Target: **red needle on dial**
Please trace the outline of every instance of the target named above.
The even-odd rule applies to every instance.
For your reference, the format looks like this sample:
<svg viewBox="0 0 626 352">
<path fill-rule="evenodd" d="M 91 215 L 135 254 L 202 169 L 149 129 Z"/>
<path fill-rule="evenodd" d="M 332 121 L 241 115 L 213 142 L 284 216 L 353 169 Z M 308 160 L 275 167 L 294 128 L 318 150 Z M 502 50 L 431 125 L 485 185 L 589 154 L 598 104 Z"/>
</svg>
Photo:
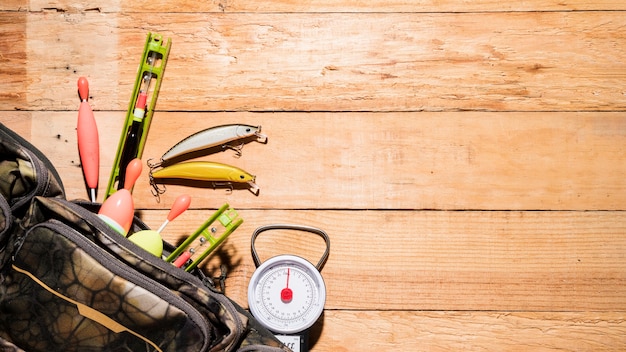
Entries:
<svg viewBox="0 0 626 352">
<path fill-rule="evenodd" d="M 293 293 L 289 286 L 290 269 L 288 267 L 287 272 L 287 278 L 286 287 L 281 290 L 281 300 L 285 303 L 290 303 L 293 297 Z"/>
</svg>

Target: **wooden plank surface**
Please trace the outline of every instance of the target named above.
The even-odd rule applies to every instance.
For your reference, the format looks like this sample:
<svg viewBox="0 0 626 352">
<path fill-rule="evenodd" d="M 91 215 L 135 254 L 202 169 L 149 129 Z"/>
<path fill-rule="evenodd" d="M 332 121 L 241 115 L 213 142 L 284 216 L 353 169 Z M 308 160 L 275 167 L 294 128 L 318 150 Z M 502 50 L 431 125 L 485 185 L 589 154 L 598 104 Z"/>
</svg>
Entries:
<svg viewBox="0 0 626 352">
<path fill-rule="evenodd" d="M 327 229 L 333 239 L 333 254 L 324 270 L 330 290 L 328 308 L 335 309 L 511 310 L 624 310 L 624 252 L 626 248 L 623 212 L 570 212 L 416 211 L 383 212 L 358 209 L 381 209 L 380 204 L 374 203 L 351 211 L 295 210 L 271 210 L 289 208 L 279 203 L 266 205 L 262 201 L 246 204 L 238 193 L 216 193 L 210 190 L 212 196 L 203 199 L 195 192 L 191 211 L 169 226 L 167 240 L 175 244 L 206 218 L 208 212 L 226 202 L 241 206 L 246 223 L 231 239 L 219 259 L 230 258 L 229 294 L 245 306 L 245 288 L 253 269 L 249 254 L 244 249 L 249 248 L 249 236 L 257 226 L 279 222 L 307 223 Z M 65 180 L 70 198 L 84 197 L 77 160 L 71 157 L 74 119 L 69 113 L 37 113 L 17 112 L 6 114 L 1 121 L 28 136 L 50 156 Z M 150 225 L 156 228 L 166 215 L 166 210 L 149 210 L 169 205 L 174 196 L 190 189 L 169 189 L 167 198 L 159 205 L 151 199 L 136 198 L 141 216 Z M 608 131 L 619 131 L 618 127 L 608 124 L 609 118 L 589 119 L 589 114 L 562 114 L 571 120 L 594 121 L 599 123 L 585 125 L 590 131 L 601 131 L 600 136 L 606 136 Z M 315 242 L 287 239 L 271 242 L 273 253 L 314 248 Z M 313 187 L 301 187 L 311 193 L 301 195 L 302 199 L 310 202 L 318 194 Z M 527 117 L 505 125 L 533 125 L 536 120 Z M 415 292 L 419 294 L 385 296 L 389 292 Z M 588 141 L 590 137 L 583 131 L 578 139 Z M 99 118 L 100 126 L 108 126 L 105 119 Z M 581 149 L 599 150 L 594 144 Z M 31 132 L 30 115 L 36 115 Z M 362 271 L 363 264 L 376 270 Z M 266 164 L 268 174 L 274 164 Z M 50 129 L 40 129 L 39 125 L 48 125 Z M 621 145 L 609 140 L 606 145 Z M 571 157 L 556 152 L 568 161 Z M 349 193 L 342 202 L 350 202 Z M 269 210 L 245 210 L 264 207 Z M 139 185 L 134 195 L 141 194 Z M 326 207 L 307 205 L 313 209 Z M 321 120 L 313 113 L 312 120 Z M 454 135 L 447 131 L 441 132 L 448 136 Z M 523 136 L 537 134 L 530 131 Z"/>
<path fill-rule="evenodd" d="M 27 11 L 29 6 L 28 6 L 29 1 L 27 0 L 4 0 L 0 5 L 0 11 Z"/>
<path fill-rule="evenodd" d="M 91 84 L 90 102 L 96 111 L 102 151 L 100 192 L 106 184 L 146 32 L 160 32 L 174 41 L 144 158 L 158 158 L 172 145 L 193 132 L 227 122 L 261 125 L 270 142 L 246 144 L 239 159 L 230 151 L 200 157 L 242 167 L 256 174 L 261 194 L 169 185 L 159 204 L 151 194 L 146 169 L 134 192 L 138 213 L 151 228 L 161 225 L 174 198 L 184 192 L 193 194 L 192 209 L 166 227 L 165 240 L 178 244 L 225 201 L 237 209 L 246 221 L 208 261 L 205 268 L 214 274 L 220 263 L 228 264 L 227 295 L 246 307 L 246 287 L 254 269 L 250 254 L 250 235 L 260 225 L 289 222 L 323 227 L 331 236 L 331 255 L 322 272 L 329 290 L 326 311 L 311 333 L 312 351 L 449 350 L 537 351 L 626 350 L 626 211 L 626 151 L 626 90 L 622 87 L 626 73 L 625 1 L 530 1 L 507 3 L 492 1 L 290 1 L 170 1 L 96 2 L 61 0 L 11 0 L 0 5 L 0 121 L 12 127 L 49 155 L 63 178 L 70 198 L 86 198 L 76 147 L 76 78 L 87 75 Z M 258 238 L 257 247 L 263 259 L 289 251 L 315 262 L 324 247 L 319 238 L 280 232 Z"/>
<path fill-rule="evenodd" d="M 210 12 L 240 13 L 245 12 L 263 13 L 336 12 L 353 12 L 357 13 L 380 12 L 388 13 L 399 12 L 500 12 L 523 11 L 571 11 L 594 10 L 626 10 L 626 4 L 616 0 L 597 0 L 593 1 L 575 0 L 570 1 L 554 0 L 534 0 L 519 2 L 506 2 L 491 0 L 472 1 L 450 0 L 406 0 L 334 1 L 330 0 L 312 1 L 272 0 L 261 0 L 252 2 L 239 0 L 202 1 L 182 0 L 162 0 L 157 2 L 145 0 L 131 1 L 42 0 L 31 0 L 30 5 L 30 11 L 55 10 L 66 12 L 88 11 L 96 9 L 101 12 L 193 12 L 197 13 Z"/>
<path fill-rule="evenodd" d="M 0 35 L 1 41 L 0 48 L 0 57 L 2 61 L 0 65 L 0 78 L 2 85 L 0 91 L 0 108 L 5 109 L 11 109 L 15 107 L 27 107 L 27 84 L 26 80 L 27 76 L 27 52 L 26 27 L 27 17 L 26 13 L 6 13 L 0 12 Z"/>
<path fill-rule="evenodd" d="M 502 111 L 596 111 L 625 110 L 626 94 L 623 87 L 626 69 L 623 29 L 626 19 L 620 11 L 602 12 L 464 13 L 374 13 L 288 14 L 247 13 L 235 14 L 161 13 L 156 24 L 145 23 L 142 13 L 117 14 L 44 12 L 28 14 L 28 77 L 22 77 L 28 85 L 27 102 L 0 101 L 1 109 L 72 110 L 76 107 L 74 75 L 88 75 L 93 87 L 93 107 L 102 110 L 126 110 L 146 31 L 160 31 L 174 42 L 158 104 L 160 110 L 227 111 L 442 111 L 459 110 Z"/>
<path fill-rule="evenodd" d="M 255 175 L 261 191 L 259 197 L 245 190 L 238 190 L 229 195 L 226 190 L 209 187 L 191 188 L 199 204 L 217 206 L 212 199 L 228 199 L 241 207 L 264 208 L 374 209 L 521 210 L 622 210 L 626 201 L 626 167 L 624 146 L 626 142 L 626 114 L 622 113 L 388 113 L 174 113 L 156 112 L 154 116 L 143 159 L 158 159 L 172 146 L 189 135 L 212 126 L 230 123 L 244 123 L 261 126 L 268 139 L 268 144 L 248 143 L 239 159 L 230 151 L 202 156 L 193 160 L 212 160 L 237 166 Z M 33 121 L 32 139 L 49 155 L 65 178 L 69 198 L 86 198 L 76 144 L 76 112 L 32 112 L 27 114 Z M 119 139 L 124 113 L 97 111 L 96 116 L 101 130 L 101 159 L 100 192 L 104 192 Z M 148 171 L 146 166 L 134 193 L 136 203 L 143 208 L 160 208 L 168 206 L 179 193 L 191 191 L 187 186 L 168 185 L 159 205 L 153 196 L 148 181 Z M 23 113 L 4 113 L 5 118 Z"/>
<path fill-rule="evenodd" d="M 522 311 L 626 311 L 626 273 L 623 269 L 626 265 L 626 215 L 622 212 L 589 212 L 409 211 L 260 210 L 243 209 L 239 211 L 245 223 L 228 240 L 226 245 L 210 259 L 207 269 L 218 274 L 218 263 L 228 263 L 227 294 L 243 306 L 247 306 L 247 285 L 254 269 L 250 251 L 251 234 L 259 226 L 278 223 L 306 224 L 323 228 L 331 238 L 331 254 L 322 271 L 327 285 L 327 308 L 333 310 Z M 262 261 L 279 254 L 289 253 L 301 256 L 316 264 L 324 250 L 324 242 L 318 236 L 286 231 L 268 231 L 257 238 L 255 245 Z M 169 242 L 176 244 L 209 216 L 212 209 L 188 211 L 168 227 L 166 237 Z M 156 228 L 168 214 L 164 211 L 142 211 L 142 219 Z"/>
<path fill-rule="evenodd" d="M 323 329 L 313 337 L 317 343 L 315 349 L 327 351 L 442 351 L 614 351 L 626 349 L 624 313 L 586 313 L 458 312 L 354 311 L 326 311 L 324 315 Z"/>
</svg>

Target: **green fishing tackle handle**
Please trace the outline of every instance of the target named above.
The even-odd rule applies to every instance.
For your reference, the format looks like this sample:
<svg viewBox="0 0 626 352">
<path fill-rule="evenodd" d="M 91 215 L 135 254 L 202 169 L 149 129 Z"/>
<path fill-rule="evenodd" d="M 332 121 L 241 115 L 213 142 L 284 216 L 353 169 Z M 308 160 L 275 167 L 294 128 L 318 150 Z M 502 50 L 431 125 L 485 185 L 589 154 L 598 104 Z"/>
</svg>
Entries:
<svg viewBox="0 0 626 352">
<path fill-rule="evenodd" d="M 209 246 L 191 263 L 184 270 L 188 272 L 192 270 L 200 263 L 232 233 L 243 223 L 243 219 L 241 219 L 235 209 L 230 208 L 229 204 L 224 204 L 214 213 L 192 234 L 165 259 L 168 262 L 172 262 L 188 249 L 199 236 L 204 236 Z M 214 235 L 209 228 L 215 221 L 219 221 L 224 228 L 224 232 L 217 236 Z"/>
<path fill-rule="evenodd" d="M 189 272 L 195 268 L 199 264 L 216 248 L 229 237 L 229 235 L 233 232 L 243 223 L 243 219 L 239 219 L 229 218 L 227 224 L 222 223 L 226 229 L 219 237 L 215 237 L 210 235 L 206 236 L 209 242 L 210 242 L 210 246 L 206 249 L 205 249 L 201 255 L 185 268 L 185 271 Z M 234 212 L 234 216 L 236 216 L 236 212 Z"/>
<path fill-rule="evenodd" d="M 251 250 L 253 259 L 256 267 L 260 267 L 261 263 L 255 247 L 255 243 L 256 239 L 260 233 L 271 230 L 293 230 L 307 232 L 316 234 L 323 238 L 326 244 L 326 248 L 321 258 L 315 267 L 319 271 L 321 272 L 322 268 L 327 260 L 330 252 L 330 239 L 326 232 L 318 228 L 304 225 L 284 224 L 273 224 L 259 227 L 254 232 L 251 239 Z"/>
<path fill-rule="evenodd" d="M 222 214 L 225 210 L 229 208 L 229 204 L 224 204 L 205 221 L 194 233 L 187 237 L 187 239 L 172 252 L 166 259 L 167 262 L 171 262 L 179 256 L 196 238 Z"/>
<path fill-rule="evenodd" d="M 107 188 L 104 197 L 105 199 L 117 191 L 116 183 L 119 179 L 125 169 L 126 165 L 121 165 L 123 157 L 128 160 L 129 155 L 123 156 L 125 150 L 131 150 L 134 155 L 132 158 L 141 158 L 148 133 L 153 114 L 171 46 L 171 39 L 164 40 L 162 36 L 158 34 L 148 33 L 144 47 L 143 53 L 137 73 L 132 96 L 130 100 L 117 151 Z M 150 76 L 149 86 L 145 88 L 149 90 L 143 93 L 149 97 L 149 101 L 144 111 L 138 115 L 136 107 L 144 79 L 146 75 Z M 129 141 L 136 145 L 127 146 L 128 138 L 130 134 L 137 135 L 137 141 Z"/>
</svg>

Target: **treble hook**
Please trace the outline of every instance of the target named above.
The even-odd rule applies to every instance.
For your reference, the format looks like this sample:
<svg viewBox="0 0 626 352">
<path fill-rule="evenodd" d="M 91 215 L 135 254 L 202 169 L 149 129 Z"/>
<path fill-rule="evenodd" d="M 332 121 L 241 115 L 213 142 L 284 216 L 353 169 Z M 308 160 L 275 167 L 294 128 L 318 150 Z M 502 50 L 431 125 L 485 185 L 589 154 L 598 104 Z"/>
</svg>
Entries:
<svg viewBox="0 0 626 352">
<path fill-rule="evenodd" d="M 212 182 L 213 187 L 214 189 L 219 188 L 226 188 L 227 190 L 227 194 L 231 194 L 234 190 L 234 187 L 232 183 L 230 182 Z"/>
<path fill-rule="evenodd" d="M 166 187 L 164 184 L 161 188 L 159 186 L 153 177 L 151 172 L 150 171 L 149 178 L 149 182 L 152 187 L 151 193 L 156 199 L 158 204 L 159 202 L 160 204 L 160 195 L 166 192 Z"/>
<path fill-rule="evenodd" d="M 151 171 L 161 166 L 163 161 L 161 160 L 157 162 L 152 163 L 153 158 L 149 158 L 146 163 L 149 168 Z"/>
<path fill-rule="evenodd" d="M 225 149 L 229 149 L 234 151 L 235 153 L 234 157 L 238 158 L 242 156 L 242 150 L 244 146 L 244 143 L 239 143 L 238 145 L 226 144 L 222 145 L 222 148 Z"/>
</svg>

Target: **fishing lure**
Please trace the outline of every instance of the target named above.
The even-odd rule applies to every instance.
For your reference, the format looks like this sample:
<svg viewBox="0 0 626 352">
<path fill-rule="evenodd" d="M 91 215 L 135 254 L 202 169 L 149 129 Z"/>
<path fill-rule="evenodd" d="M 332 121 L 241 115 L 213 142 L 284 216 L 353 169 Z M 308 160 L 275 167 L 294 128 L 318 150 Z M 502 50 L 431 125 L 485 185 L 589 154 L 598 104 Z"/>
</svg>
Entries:
<svg viewBox="0 0 626 352">
<path fill-rule="evenodd" d="M 241 156 L 241 150 L 246 141 L 250 140 L 255 136 L 257 141 L 263 143 L 267 143 L 267 136 L 261 134 L 261 126 L 254 126 L 242 124 L 228 124 L 212 127 L 195 133 L 185 138 L 176 144 L 165 153 L 157 163 L 150 163 L 149 166 L 153 169 L 160 166 L 169 164 L 174 160 L 180 159 L 184 155 L 221 146 L 221 149 L 231 148 L 236 152 L 237 156 Z M 232 145 L 236 141 L 240 141 L 239 145 Z"/>
<path fill-rule="evenodd" d="M 173 179 L 197 181 L 208 182 L 212 183 L 215 187 L 220 186 L 224 186 L 228 187 L 232 190 L 235 184 L 242 185 L 247 185 L 249 190 L 254 194 L 258 194 L 259 189 L 255 182 L 255 176 L 239 168 L 225 164 L 207 161 L 191 161 L 187 162 L 183 162 L 162 168 L 156 171 L 152 170 L 149 176 L 150 182 L 156 193 L 155 195 L 162 194 L 165 190 L 158 187 L 157 183 L 161 183 L 167 179 Z"/>
</svg>

